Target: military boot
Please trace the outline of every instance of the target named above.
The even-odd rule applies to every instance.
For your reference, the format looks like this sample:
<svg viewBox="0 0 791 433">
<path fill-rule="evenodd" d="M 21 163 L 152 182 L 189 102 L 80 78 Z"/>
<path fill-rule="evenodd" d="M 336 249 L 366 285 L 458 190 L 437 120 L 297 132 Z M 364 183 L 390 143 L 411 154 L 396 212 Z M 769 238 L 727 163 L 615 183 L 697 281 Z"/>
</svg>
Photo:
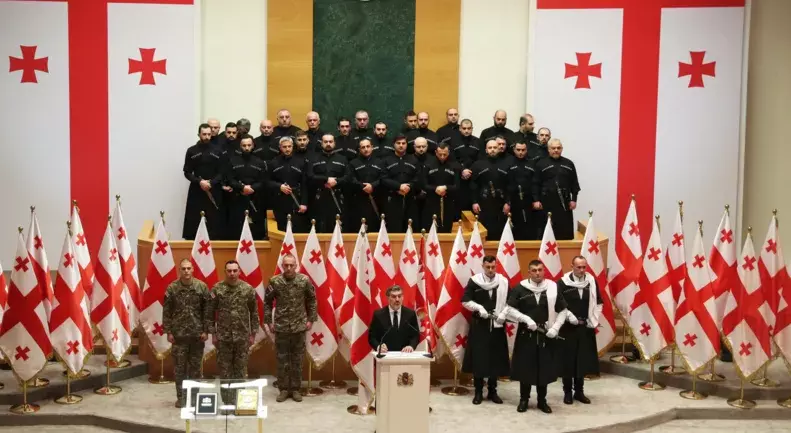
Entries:
<svg viewBox="0 0 791 433">
<path fill-rule="evenodd" d="M 283 402 L 288 399 L 291 394 L 291 393 L 285 390 L 281 390 L 279 394 L 276 399 L 276 402 Z"/>
</svg>

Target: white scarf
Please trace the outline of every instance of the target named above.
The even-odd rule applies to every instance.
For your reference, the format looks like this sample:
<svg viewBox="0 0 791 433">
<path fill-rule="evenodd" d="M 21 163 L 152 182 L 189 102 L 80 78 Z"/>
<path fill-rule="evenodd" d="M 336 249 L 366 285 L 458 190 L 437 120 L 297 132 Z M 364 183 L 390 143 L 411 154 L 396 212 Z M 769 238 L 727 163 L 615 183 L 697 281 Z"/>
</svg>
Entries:
<svg viewBox="0 0 791 433">
<path fill-rule="evenodd" d="M 474 275 L 471 279 L 475 284 L 488 291 L 490 291 L 497 288 L 495 304 L 495 317 L 499 316 L 505 310 L 508 293 L 508 280 L 503 276 L 499 274 L 496 274 L 492 281 L 487 281 L 484 273 L 480 273 Z M 499 328 L 503 327 L 502 322 L 494 321 L 492 326 Z M 469 302 L 465 304 L 478 304 L 473 302 Z"/>
<path fill-rule="evenodd" d="M 557 318 L 557 313 L 555 310 L 555 305 L 557 298 L 557 284 L 553 281 L 545 279 L 539 284 L 537 285 L 529 279 L 526 279 L 520 282 L 521 285 L 531 291 L 532 293 L 537 295 L 546 292 L 547 299 L 548 315 L 549 320 L 548 321 L 550 327 L 553 326 Z M 565 314 L 563 319 L 565 321 Z"/>
<path fill-rule="evenodd" d="M 564 284 L 570 287 L 574 287 L 578 289 L 581 299 L 583 290 L 587 288 L 589 292 L 588 318 L 595 329 L 599 323 L 598 318 L 596 288 L 596 282 L 593 276 L 587 272 L 584 274 L 586 278 L 582 281 L 578 281 L 574 280 L 573 273 L 571 271 L 563 275 L 562 280 Z"/>
</svg>

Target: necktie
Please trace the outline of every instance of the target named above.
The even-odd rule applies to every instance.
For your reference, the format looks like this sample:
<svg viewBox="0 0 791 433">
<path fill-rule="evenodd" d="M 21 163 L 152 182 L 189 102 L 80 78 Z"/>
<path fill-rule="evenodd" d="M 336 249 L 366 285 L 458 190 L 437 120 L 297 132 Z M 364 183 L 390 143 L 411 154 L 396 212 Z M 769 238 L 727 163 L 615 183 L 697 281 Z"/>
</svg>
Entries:
<svg viewBox="0 0 791 433">
<path fill-rule="evenodd" d="M 399 312 L 395 311 L 393 313 L 393 326 L 394 328 L 398 328 L 398 313 Z"/>
</svg>

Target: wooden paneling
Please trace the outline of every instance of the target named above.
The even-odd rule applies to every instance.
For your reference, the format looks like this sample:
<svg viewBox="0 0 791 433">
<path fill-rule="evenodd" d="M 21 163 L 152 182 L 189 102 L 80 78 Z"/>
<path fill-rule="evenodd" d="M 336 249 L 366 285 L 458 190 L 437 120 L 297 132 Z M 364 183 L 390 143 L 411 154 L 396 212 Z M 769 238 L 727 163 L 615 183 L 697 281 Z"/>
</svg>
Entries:
<svg viewBox="0 0 791 433">
<path fill-rule="evenodd" d="M 419 111 L 427 111 L 431 118 L 431 128 L 435 130 L 446 123 L 445 113 L 448 108 L 457 108 L 458 104 L 461 7 L 461 0 L 423 0 L 416 3 L 414 86 L 414 110 Z"/>
<path fill-rule="evenodd" d="M 313 0 L 294 0 L 282 1 L 268 1 L 267 20 L 267 116 L 276 124 L 277 111 L 284 108 L 291 111 L 293 125 L 305 129 L 305 114 L 312 109 L 313 38 Z"/>
</svg>

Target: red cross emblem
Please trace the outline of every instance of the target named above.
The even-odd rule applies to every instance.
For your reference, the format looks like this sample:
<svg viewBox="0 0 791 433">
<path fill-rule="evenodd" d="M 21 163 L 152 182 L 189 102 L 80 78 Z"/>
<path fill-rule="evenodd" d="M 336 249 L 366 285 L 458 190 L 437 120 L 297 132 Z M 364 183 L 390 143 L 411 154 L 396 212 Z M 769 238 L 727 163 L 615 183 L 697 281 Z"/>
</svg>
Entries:
<svg viewBox="0 0 791 433">
<path fill-rule="evenodd" d="M 588 252 L 592 254 L 600 254 L 600 245 L 598 241 L 596 240 L 590 240 L 589 243 L 590 247 L 588 248 Z"/>
<path fill-rule="evenodd" d="M 651 260 L 657 261 L 659 260 L 659 256 L 661 252 L 661 249 L 657 249 L 653 247 L 649 248 L 649 253 L 647 257 Z"/>
<path fill-rule="evenodd" d="M 574 89 L 585 88 L 590 89 L 590 77 L 601 78 L 601 63 L 590 65 L 591 53 L 582 53 L 576 52 L 577 65 L 565 63 L 565 73 L 564 80 L 573 77 L 577 77 Z"/>
<path fill-rule="evenodd" d="M 322 260 L 321 257 L 321 251 L 319 250 L 313 250 L 310 252 L 311 256 L 309 260 L 312 263 L 316 264 L 320 264 Z"/>
<path fill-rule="evenodd" d="M 549 241 L 546 244 L 546 249 L 544 250 L 545 254 L 556 255 L 557 255 L 557 243 Z"/>
<path fill-rule="evenodd" d="M 505 325 L 507 335 L 510 337 L 511 335 L 512 337 L 514 333 L 515 325 L 511 323 L 506 323 L 506 327 Z"/>
<path fill-rule="evenodd" d="M 416 251 L 408 249 L 404 251 L 404 257 L 401 261 L 405 264 L 414 264 L 415 262 L 415 257 L 417 253 Z"/>
<path fill-rule="evenodd" d="M 27 257 L 23 259 L 20 257 L 16 257 L 15 262 L 16 260 L 16 265 L 14 266 L 14 270 L 18 272 L 18 271 L 27 272 L 28 270 L 28 265 L 30 261 Z"/>
<path fill-rule="evenodd" d="M 240 251 L 245 254 L 249 254 L 252 252 L 251 248 L 253 244 L 254 243 L 250 240 L 241 240 L 240 243 Z"/>
<path fill-rule="evenodd" d="M 647 336 L 650 335 L 650 331 L 651 327 L 645 323 L 642 323 L 640 333 Z"/>
<path fill-rule="evenodd" d="M 158 254 L 165 255 L 167 252 L 168 243 L 165 241 L 158 240 L 159 241 L 156 241 L 157 248 L 156 246 L 155 252 Z"/>
<path fill-rule="evenodd" d="M 27 346 L 23 348 L 19 346 L 18 345 L 15 349 L 16 353 L 15 356 L 15 360 L 19 360 L 21 358 L 23 361 L 27 361 L 29 358 L 28 354 L 31 350 Z"/>
<path fill-rule="evenodd" d="M 119 337 L 118 336 L 118 331 L 117 329 L 113 329 L 112 333 L 112 337 L 111 340 L 114 341 L 118 341 Z"/>
<path fill-rule="evenodd" d="M 87 245 L 86 244 L 86 241 L 84 233 L 80 233 L 76 235 L 77 239 L 75 243 L 78 245 L 83 246 Z"/>
<path fill-rule="evenodd" d="M 468 337 L 457 334 L 455 343 L 454 343 L 456 347 L 461 347 L 466 348 L 467 346 Z"/>
<path fill-rule="evenodd" d="M 125 228 L 123 227 L 119 227 L 118 232 L 117 238 L 120 240 L 121 240 L 127 237 L 126 234 Z"/>
<path fill-rule="evenodd" d="M 335 254 L 334 252 L 335 257 L 341 258 L 345 258 L 345 252 L 344 248 L 340 245 L 335 245 Z"/>
<path fill-rule="evenodd" d="M 315 332 L 311 334 L 312 338 L 310 342 L 311 345 L 315 345 L 319 346 L 319 347 L 323 345 L 322 341 L 324 337 L 323 333 L 317 333 Z"/>
<path fill-rule="evenodd" d="M 750 349 L 752 348 L 752 344 L 750 343 L 745 344 L 743 341 L 740 345 L 740 349 L 739 354 L 743 356 L 749 356 L 751 353 Z"/>
<path fill-rule="evenodd" d="M 382 250 L 381 254 L 383 257 L 386 256 L 391 256 L 392 258 L 392 254 L 390 244 L 386 243 L 384 243 L 380 246 L 382 246 Z"/>
<path fill-rule="evenodd" d="M 743 269 L 750 271 L 754 270 L 755 268 L 754 264 L 756 261 L 755 257 L 745 256 L 744 259 L 745 263 L 742 265 Z"/>
<path fill-rule="evenodd" d="M 78 349 L 80 344 L 79 341 L 73 340 L 75 341 L 68 341 L 67 343 L 67 347 L 68 345 L 66 352 L 68 354 L 76 354 L 78 353 Z"/>
<path fill-rule="evenodd" d="M 114 249 L 110 250 L 110 255 L 109 259 L 111 262 L 117 260 L 117 252 L 118 252 L 116 248 L 112 248 Z"/>
<path fill-rule="evenodd" d="M 211 245 L 209 241 L 208 241 L 203 240 L 199 241 L 199 246 L 198 253 L 200 254 L 209 255 L 210 253 L 210 247 Z"/>
<path fill-rule="evenodd" d="M 432 243 L 429 244 L 429 250 L 430 248 L 429 255 L 431 255 L 437 257 L 439 252 L 438 250 L 439 246 L 438 244 L 432 242 Z"/>
<path fill-rule="evenodd" d="M 483 257 L 483 246 L 481 245 L 477 245 L 473 244 L 469 246 L 472 251 L 470 255 L 475 258 L 479 258 Z"/>
<path fill-rule="evenodd" d="M 694 347 L 696 344 L 695 340 L 699 337 L 695 334 L 690 335 L 688 332 L 685 336 L 685 340 L 683 342 L 684 346 L 687 346 Z"/>
<path fill-rule="evenodd" d="M 628 234 L 630 235 L 637 236 L 639 235 L 639 229 L 637 225 L 633 222 L 630 222 L 629 225 L 629 230 Z"/>
<path fill-rule="evenodd" d="M 34 239 L 34 249 L 39 250 L 37 249 L 41 249 L 43 247 L 43 243 L 42 240 L 39 236 L 35 236 Z"/>
<path fill-rule="evenodd" d="M 696 255 L 694 258 L 693 267 L 700 268 L 704 267 L 703 266 L 703 262 L 705 259 L 705 257 L 701 255 Z"/>
<path fill-rule="evenodd" d="M 457 256 L 456 263 L 459 264 L 466 264 L 467 262 L 467 258 L 466 260 L 467 254 L 467 253 L 463 251 L 457 251 Z"/>
<path fill-rule="evenodd" d="M 156 321 L 153 325 L 153 327 L 152 334 L 156 334 L 161 336 L 164 335 L 164 329 L 162 325 L 157 322 Z M 114 333 L 114 339 L 117 331 L 113 331 Z"/>
<path fill-rule="evenodd" d="M 724 228 L 720 233 L 721 233 L 720 242 L 728 243 L 732 243 L 733 239 L 732 238 L 733 233 L 732 230 L 727 230 L 727 232 Z"/>
<path fill-rule="evenodd" d="M 683 234 L 678 233 L 674 233 L 673 236 L 672 245 L 674 245 L 678 247 L 681 247 L 683 242 L 683 238 L 684 238 Z"/>
<path fill-rule="evenodd" d="M 72 265 L 72 262 L 74 258 L 74 256 L 68 253 L 67 252 L 64 256 L 64 267 L 68 268 L 69 267 Z"/>
<path fill-rule="evenodd" d="M 154 60 L 155 48 L 139 48 L 141 60 L 137 60 L 130 58 L 128 60 L 128 74 L 141 73 L 139 85 L 156 85 L 154 77 L 154 73 L 166 75 L 166 59 Z"/>
<path fill-rule="evenodd" d="M 690 51 L 691 63 L 687 63 L 679 62 L 679 68 L 678 77 L 690 76 L 688 88 L 697 87 L 704 87 L 703 75 L 715 77 L 715 70 L 716 62 L 703 63 L 705 51 Z"/>
<path fill-rule="evenodd" d="M 777 253 L 777 245 L 775 241 L 771 239 L 770 238 L 767 242 L 767 246 L 765 248 L 766 251 L 775 254 Z"/>
<path fill-rule="evenodd" d="M 514 256 L 515 254 L 515 245 L 514 243 L 506 242 L 505 244 L 504 242 L 503 254 L 506 255 Z"/>
<path fill-rule="evenodd" d="M 37 83 L 37 78 L 36 71 L 48 73 L 48 57 L 38 58 L 38 59 L 34 57 L 38 46 L 20 46 L 22 54 L 22 58 L 20 58 L 9 56 L 9 72 L 13 72 L 21 70 L 23 71 L 20 83 Z"/>
<path fill-rule="evenodd" d="M 431 334 L 431 325 L 430 321 L 428 317 L 424 317 L 424 318 L 421 322 L 421 329 L 420 336 L 421 334 L 421 339 L 425 339 L 424 340 L 429 338 Z"/>
<path fill-rule="evenodd" d="M 280 256 L 284 256 L 288 254 L 292 254 L 292 251 L 294 247 L 294 245 L 285 243 L 282 246 Z"/>
</svg>

